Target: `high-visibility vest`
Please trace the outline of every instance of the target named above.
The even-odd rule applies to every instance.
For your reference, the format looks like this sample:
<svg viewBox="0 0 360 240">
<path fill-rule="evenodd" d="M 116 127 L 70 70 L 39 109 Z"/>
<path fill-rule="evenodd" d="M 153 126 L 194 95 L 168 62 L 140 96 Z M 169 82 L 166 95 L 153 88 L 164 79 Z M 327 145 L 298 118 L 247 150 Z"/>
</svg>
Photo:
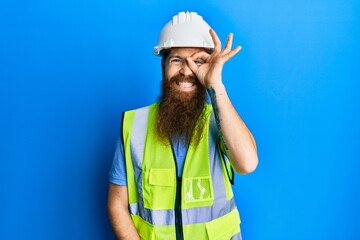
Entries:
<svg viewBox="0 0 360 240">
<path fill-rule="evenodd" d="M 212 107 L 207 103 L 205 107 L 206 115 L 206 122 L 201 140 L 196 147 L 190 144 L 186 156 L 182 176 L 177 178 L 177 168 L 171 144 L 163 144 L 158 142 L 154 133 L 155 122 L 158 102 L 147 107 L 125 112 L 123 118 L 122 130 L 126 167 L 129 205 L 130 214 L 141 239 L 148 240 L 182 240 L 200 240 L 211 239 L 226 240 L 230 239 L 237 240 L 241 239 L 240 224 L 240 217 L 236 207 L 230 182 L 227 176 L 225 163 L 222 161 L 217 142 L 218 134 L 217 127 L 212 112 Z"/>
</svg>

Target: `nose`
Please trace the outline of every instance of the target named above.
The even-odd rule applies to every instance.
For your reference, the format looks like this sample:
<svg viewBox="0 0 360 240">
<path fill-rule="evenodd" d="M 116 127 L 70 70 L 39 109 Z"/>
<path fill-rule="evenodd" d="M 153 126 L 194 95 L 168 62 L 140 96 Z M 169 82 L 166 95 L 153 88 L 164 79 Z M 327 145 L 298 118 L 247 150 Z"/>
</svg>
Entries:
<svg viewBox="0 0 360 240">
<path fill-rule="evenodd" d="M 185 76 L 188 76 L 193 74 L 192 70 L 190 69 L 186 62 L 185 61 L 182 65 L 181 70 L 180 68 L 180 73 Z"/>
</svg>

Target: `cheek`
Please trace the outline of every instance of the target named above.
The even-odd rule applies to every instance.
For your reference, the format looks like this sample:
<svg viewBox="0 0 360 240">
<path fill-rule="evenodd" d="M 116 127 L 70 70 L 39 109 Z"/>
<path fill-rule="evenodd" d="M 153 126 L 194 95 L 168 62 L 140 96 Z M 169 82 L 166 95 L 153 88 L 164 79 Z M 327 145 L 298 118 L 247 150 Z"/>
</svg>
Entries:
<svg viewBox="0 0 360 240">
<path fill-rule="evenodd" d="M 180 70 L 175 67 L 169 67 L 165 68 L 165 76 L 168 80 L 169 79 L 171 78 L 179 72 L 179 71 Z"/>
</svg>

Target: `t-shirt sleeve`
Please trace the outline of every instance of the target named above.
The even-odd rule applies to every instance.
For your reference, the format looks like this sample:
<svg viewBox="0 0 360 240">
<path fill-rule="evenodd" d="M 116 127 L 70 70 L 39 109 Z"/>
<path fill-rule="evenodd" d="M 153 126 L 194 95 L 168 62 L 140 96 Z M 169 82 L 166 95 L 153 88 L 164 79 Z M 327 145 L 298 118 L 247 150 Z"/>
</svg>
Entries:
<svg viewBox="0 0 360 240">
<path fill-rule="evenodd" d="M 117 140 L 115 152 L 111 168 L 109 174 L 109 182 L 118 185 L 123 186 L 127 186 L 126 170 L 125 165 L 124 151 L 122 142 L 120 138 Z"/>
</svg>

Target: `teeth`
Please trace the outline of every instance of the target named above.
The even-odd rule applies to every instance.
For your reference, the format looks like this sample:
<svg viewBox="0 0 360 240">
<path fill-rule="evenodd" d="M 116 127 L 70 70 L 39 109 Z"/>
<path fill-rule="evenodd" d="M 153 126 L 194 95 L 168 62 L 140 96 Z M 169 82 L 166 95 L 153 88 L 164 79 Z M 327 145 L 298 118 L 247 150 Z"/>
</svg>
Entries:
<svg viewBox="0 0 360 240">
<path fill-rule="evenodd" d="M 181 82 L 180 81 L 179 86 L 186 88 L 191 87 L 195 84 L 188 82 Z"/>
</svg>

